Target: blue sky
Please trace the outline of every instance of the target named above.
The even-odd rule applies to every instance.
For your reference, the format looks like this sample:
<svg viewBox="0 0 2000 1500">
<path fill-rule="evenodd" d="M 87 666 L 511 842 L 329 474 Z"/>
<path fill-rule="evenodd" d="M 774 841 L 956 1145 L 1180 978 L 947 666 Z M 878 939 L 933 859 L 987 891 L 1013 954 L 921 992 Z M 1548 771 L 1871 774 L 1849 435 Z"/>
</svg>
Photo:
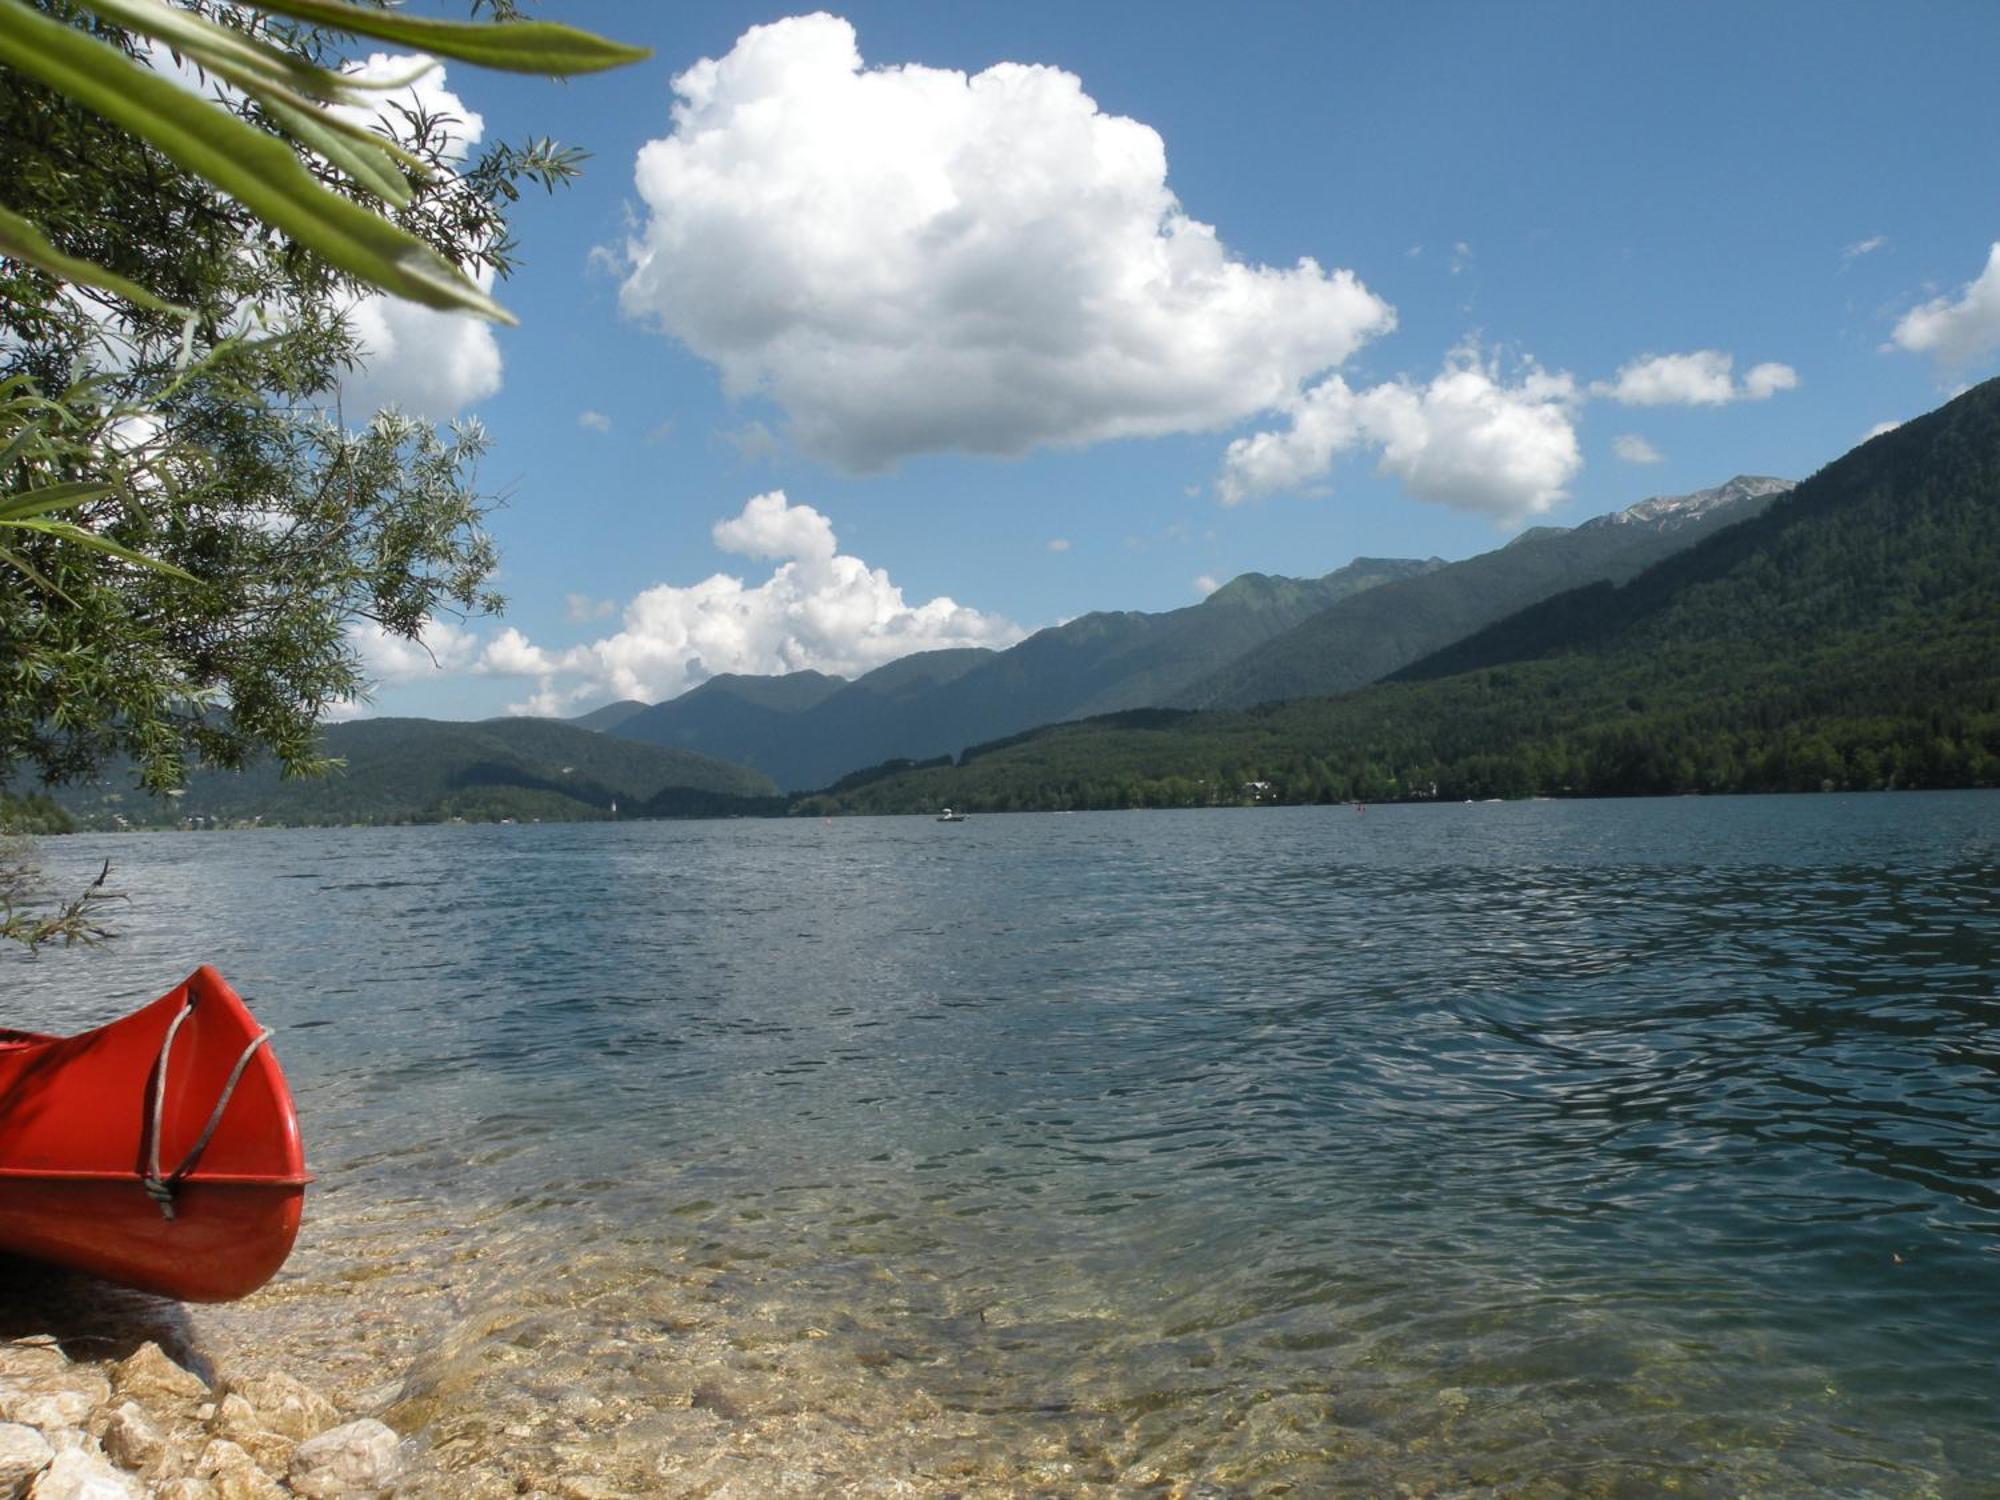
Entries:
<svg viewBox="0 0 2000 1500">
<path fill-rule="evenodd" d="M 859 670 L 910 648 L 1008 639 L 1092 609 L 1173 609 L 1244 570 L 1317 576 L 1359 555 L 1467 557 L 1532 524 L 1561 524 L 1747 472 L 1803 477 L 1885 423 L 1917 414 L 2000 366 L 2000 118 L 1991 103 L 2000 14 L 1992 5 L 1775 5 L 849 5 L 830 18 L 745 5 L 550 4 L 541 12 L 654 48 L 646 65 L 560 85 L 451 67 L 443 81 L 493 141 L 548 134 L 593 153 L 581 183 L 514 216 L 525 267 L 498 290 L 522 326 L 493 333 L 411 325 L 353 396 L 390 395 L 489 426 L 506 619 L 439 623 L 431 662 L 375 647 L 377 713 L 581 712 L 615 696 L 668 697 L 717 670 Z"/>
</svg>

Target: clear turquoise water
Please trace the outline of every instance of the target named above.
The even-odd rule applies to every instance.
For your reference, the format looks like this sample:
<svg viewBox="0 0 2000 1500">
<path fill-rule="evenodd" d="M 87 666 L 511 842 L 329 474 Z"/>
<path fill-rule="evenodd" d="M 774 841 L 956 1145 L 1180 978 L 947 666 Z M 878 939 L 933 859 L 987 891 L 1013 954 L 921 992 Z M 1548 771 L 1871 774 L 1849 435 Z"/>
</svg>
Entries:
<svg viewBox="0 0 2000 1500">
<path fill-rule="evenodd" d="M 299 1254 L 273 1290 L 214 1324 L 388 1401 L 454 1493 L 500 1492 L 557 1465 L 642 1493 L 697 1492 L 732 1477 L 749 1492 L 1364 1494 L 1991 1495 L 2000 1484 L 2000 795 L 1968 794 L 973 818 L 446 828 L 74 838 L 43 846 L 58 875 L 113 858 L 120 941 L 11 969 L 15 1024 L 75 1029 L 158 993 L 200 959 L 218 963 L 276 1032 L 321 1180 Z"/>
</svg>

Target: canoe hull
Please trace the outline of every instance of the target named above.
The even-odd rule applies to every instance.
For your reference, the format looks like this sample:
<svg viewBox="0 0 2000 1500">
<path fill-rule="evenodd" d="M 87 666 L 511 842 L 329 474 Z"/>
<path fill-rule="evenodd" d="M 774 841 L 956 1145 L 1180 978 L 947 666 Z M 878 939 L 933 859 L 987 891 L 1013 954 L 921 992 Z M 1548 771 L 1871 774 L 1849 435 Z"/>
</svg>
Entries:
<svg viewBox="0 0 2000 1500">
<path fill-rule="evenodd" d="M 301 1223 L 305 1185 L 228 1184 L 197 1180 L 184 1183 L 177 1196 L 175 1220 L 166 1221 L 131 1177 L 121 1180 L 50 1180 L 0 1179 L 0 1243 L 11 1253 L 80 1270 L 126 1286 L 189 1302 L 218 1302 L 242 1298 L 265 1284 L 286 1261 Z"/>
<path fill-rule="evenodd" d="M 102 1028 L 69 1038 L 0 1034 L 0 1251 L 68 1266 L 140 1289 L 191 1301 L 231 1300 L 257 1289 L 282 1266 L 300 1227 L 307 1175 L 290 1093 L 256 1022 L 219 974 L 205 966 L 160 1000 Z M 159 1193 L 145 1185 L 153 1172 L 173 1180 Z"/>
</svg>

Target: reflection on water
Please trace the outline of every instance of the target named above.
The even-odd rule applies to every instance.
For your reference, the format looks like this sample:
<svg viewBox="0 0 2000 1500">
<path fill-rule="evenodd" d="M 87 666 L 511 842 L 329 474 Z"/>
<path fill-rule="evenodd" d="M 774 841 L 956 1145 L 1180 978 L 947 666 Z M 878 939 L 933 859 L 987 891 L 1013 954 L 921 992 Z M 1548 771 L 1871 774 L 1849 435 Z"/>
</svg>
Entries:
<svg viewBox="0 0 2000 1500">
<path fill-rule="evenodd" d="M 425 1439 L 437 1494 L 515 1493 L 568 1474 L 637 1493 L 1129 1493 L 1974 1494 L 2000 1466 L 1993 1393 L 2000 1312 L 2000 798 L 1975 794 L 989 818 L 942 831 L 929 820 L 386 830 L 61 840 L 46 855 L 80 868 L 108 852 L 135 902 L 118 945 L 21 969 L 30 1022 L 57 1030 L 109 1016 L 210 958 L 278 1032 L 321 1179 L 293 1265 L 250 1304 L 198 1315 L 214 1337 L 331 1382 Z"/>
</svg>

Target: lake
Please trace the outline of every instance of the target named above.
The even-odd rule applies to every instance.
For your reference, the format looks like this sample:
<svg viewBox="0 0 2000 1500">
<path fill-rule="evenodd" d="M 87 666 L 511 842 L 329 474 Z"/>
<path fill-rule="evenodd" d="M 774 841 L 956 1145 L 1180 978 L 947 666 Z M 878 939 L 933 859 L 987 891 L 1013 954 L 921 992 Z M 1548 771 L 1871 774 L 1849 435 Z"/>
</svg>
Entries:
<svg viewBox="0 0 2000 1500">
<path fill-rule="evenodd" d="M 165 834 L 47 840 L 42 861 L 70 885 L 114 861 L 116 943 L 12 965 L 14 1024 L 69 1031 L 112 1017 L 212 960 L 275 1031 L 319 1179 L 291 1265 L 251 1302 L 197 1314 L 205 1335 L 363 1398 L 420 1441 L 437 1494 L 498 1495 L 588 1475 L 608 1494 L 1718 1495 L 1988 1495 L 2000 1468 L 2000 794 L 1970 793 L 1013 816 Z"/>
</svg>

